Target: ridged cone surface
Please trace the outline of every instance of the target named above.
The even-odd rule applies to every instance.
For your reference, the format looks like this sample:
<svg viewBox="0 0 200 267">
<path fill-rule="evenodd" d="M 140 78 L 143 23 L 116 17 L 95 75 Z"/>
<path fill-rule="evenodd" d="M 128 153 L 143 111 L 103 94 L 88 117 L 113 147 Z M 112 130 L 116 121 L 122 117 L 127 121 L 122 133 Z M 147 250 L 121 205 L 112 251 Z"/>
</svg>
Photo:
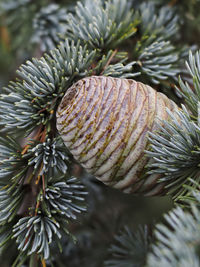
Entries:
<svg viewBox="0 0 200 267">
<path fill-rule="evenodd" d="M 144 169 L 149 160 L 143 151 L 148 149 L 148 131 L 153 132 L 157 130 L 157 124 L 163 123 L 159 120 L 164 120 L 168 119 L 167 108 L 173 112 L 178 109 L 175 103 L 169 99 L 163 94 L 156 91 L 149 86 L 133 80 L 99 76 L 91 76 L 80 80 L 67 91 L 58 108 L 57 115 L 57 128 L 63 139 L 65 144 L 74 157 L 86 170 L 104 183 L 127 192 L 141 193 L 144 195 L 157 195 L 162 194 L 164 184 L 156 183 L 160 176 L 155 174 L 146 176 Z"/>
</svg>

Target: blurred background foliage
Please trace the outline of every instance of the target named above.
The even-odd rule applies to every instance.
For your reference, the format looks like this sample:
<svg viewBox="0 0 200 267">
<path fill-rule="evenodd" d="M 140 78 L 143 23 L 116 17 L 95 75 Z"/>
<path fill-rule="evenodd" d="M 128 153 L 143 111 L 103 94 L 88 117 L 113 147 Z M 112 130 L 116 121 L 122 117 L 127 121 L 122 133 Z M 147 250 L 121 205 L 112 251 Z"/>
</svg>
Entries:
<svg viewBox="0 0 200 267">
<path fill-rule="evenodd" d="M 112 266 L 144 266 L 147 254 L 150 250 L 150 240 L 155 239 L 152 233 L 155 223 L 164 221 L 162 215 L 174 207 L 170 197 L 158 197 L 150 198 L 138 196 L 127 195 L 103 185 L 90 176 L 77 164 L 72 164 L 70 172 L 73 176 L 79 177 L 86 187 L 89 193 L 87 197 L 87 213 L 78 216 L 78 221 L 69 223 L 68 229 L 77 239 L 77 243 L 64 236 L 61 241 L 63 253 L 59 255 L 56 249 L 52 245 L 53 257 L 50 262 L 46 261 L 47 266 L 93 267 Z M 128 52 L 128 62 L 134 62 L 132 74 L 138 75 L 136 79 L 149 84 L 158 90 L 162 91 L 179 103 L 179 96 L 174 89 L 177 84 L 177 78 L 180 73 L 190 82 L 189 78 L 186 74 L 184 62 L 187 57 L 189 49 L 195 50 L 200 45 L 200 30 L 199 26 L 200 20 L 200 0 L 152 0 L 148 1 L 142 0 L 130 0 L 128 4 L 134 8 L 136 33 L 124 43 L 117 46 L 119 52 Z M 75 23 L 79 20 L 79 14 L 75 8 L 76 1 L 58 0 L 0 0 L 0 88 L 8 84 L 9 80 L 13 80 L 20 65 L 33 57 L 39 58 L 46 52 L 54 48 L 65 37 L 70 37 L 71 33 L 69 12 L 74 17 Z M 10 266 L 18 254 L 13 243 L 0 257 L 0 267 Z M 110 42 L 111 49 L 115 49 L 115 42 Z M 29 266 L 36 266 L 34 261 Z M 134 242 L 129 244 L 130 239 Z M 23 266 L 27 266 L 25 261 Z"/>
</svg>

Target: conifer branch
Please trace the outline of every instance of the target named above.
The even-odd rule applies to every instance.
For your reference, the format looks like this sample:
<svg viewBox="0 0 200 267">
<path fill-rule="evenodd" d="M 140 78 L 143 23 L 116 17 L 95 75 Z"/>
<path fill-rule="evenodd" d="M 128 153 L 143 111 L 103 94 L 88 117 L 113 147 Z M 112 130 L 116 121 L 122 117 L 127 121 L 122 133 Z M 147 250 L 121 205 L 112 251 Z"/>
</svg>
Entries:
<svg viewBox="0 0 200 267">
<path fill-rule="evenodd" d="M 174 9 L 169 7 L 168 5 L 163 6 L 160 8 L 157 7 L 155 3 L 151 2 L 147 2 L 149 3 L 142 3 L 139 7 L 139 12 L 141 20 L 140 29 L 140 30 L 144 36 L 156 36 L 157 38 L 161 37 L 164 39 L 168 40 L 173 38 L 177 38 L 177 35 L 179 30 L 178 19 L 179 19 L 177 14 L 176 14 Z"/>
<path fill-rule="evenodd" d="M 200 235 L 199 228 L 200 230 L 199 223 L 200 214 L 199 205 L 199 191 L 195 198 L 198 202 L 198 206 L 194 205 L 190 205 L 190 210 L 189 212 L 179 207 L 177 207 L 168 214 L 164 216 L 165 218 L 165 224 L 158 224 L 156 228 L 155 235 L 156 240 L 157 238 L 157 243 L 154 244 L 152 248 L 153 252 L 149 254 L 147 261 L 147 267 L 184 266 L 192 266 L 196 267 L 200 264 L 199 260 L 198 251 L 200 241 L 199 237 Z"/>
<path fill-rule="evenodd" d="M 61 44 L 58 48 L 51 51 L 50 54 L 40 59 L 34 59 L 21 66 L 18 74 L 21 79 L 17 78 L 16 82 L 10 82 L 9 86 L 4 89 L 5 94 L 1 94 L 0 100 L 1 110 L 0 118 L 1 118 L 0 124 L 5 126 L 4 131 L 8 130 L 16 132 L 16 127 L 25 131 L 29 134 L 39 125 L 45 125 L 47 128 L 47 132 L 49 132 L 51 125 L 51 121 L 54 120 L 55 114 L 55 109 L 60 98 L 75 79 L 88 75 L 90 74 L 88 69 L 95 55 L 95 51 L 89 52 L 86 46 L 82 47 L 79 43 L 76 46 L 72 40 L 71 44 L 67 41 Z"/>
<path fill-rule="evenodd" d="M 44 7 L 34 16 L 33 21 L 33 33 L 31 39 L 31 43 L 35 44 L 39 44 L 40 48 L 42 52 L 48 51 L 54 48 L 58 45 L 61 40 L 60 35 L 64 34 L 66 30 L 66 21 L 67 11 L 63 6 L 62 9 L 59 5 L 55 4 L 48 4 L 50 5 Z"/>
<path fill-rule="evenodd" d="M 165 80 L 168 78 L 174 78 L 180 71 L 177 65 L 178 54 L 175 50 L 174 46 L 169 41 L 165 41 L 160 38 L 155 38 L 154 36 L 150 36 L 139 42 L 138 41 L 135 51 L 135 56 L 136 54 L 138 59 L 137 63 L 141 68 L 141 72 L 148 76 L 151 81 L 155 84 L 159 84 L 161 80 Z"/>
<path fill-rule="evenodd" d="M 81 39 L 84 43 L 88 43 L 91 47 L 96 48 L 103 49 L 108 50 L 106 49 L 116 48 L 119 43 L 133 35 L 137 31 L 136 27 L 139 22 L 137 18 L 133 16 L 133 11 L 130 6 L 127 0 L 123 1 L 117 0 L 112 0 L 104 2 L 100 0 L 90 1 L 86 0 L 84 4 L 78 2 L 75 10 L 75 14 L 69 14 L 67 18 L 68 23 L 66 36 L 74 40 Z"/>
<path fill-rule="evenodd" d="M 147 151 L 148 155 L 153 158 L 154 161 L 150 164 L 151 169 L 148 173 L 159 173 L 163 175 L 160 181 L 166 184 L 165 187 L 170 191 L 168 192 L 176 197 L 180 194 L 184 194 L 185 190 L 182 186 L 184 184 L 190 184 L 190 180 L 186 179 L 190 177 L 198 181 L 199 179 L 199 170 L 200 132 L 200 128 L 195 122 L 191 120 L 190 115 L 183 105 L 183 110 L 173 114 L 169 112 L 171 119 L 171 123 L 166 121 L 164 122 L 164 126 L 160 128 L 159 134 L 154 134 L 150 133 L 151 151 Z"/>
<path fill-rule="evenodd" d="M 194 118 L 198 118 L 198 103 L 200 100 L 200 56 L 199 51 L 197 51 L 194 56 L 190 50 L 189 55 L 189 60 L 186 64 L 187 69 L 192 79 L 193 84 L 192 85 L 187 82 L 184 82 L 180 77 L 179 80 L 180 88 L 177 88 L 178 92 L 181 94 L 185 101 L 188 107 L 194 116 Z"/>
<path fill-rule="evenodd" d="M 80 79 L 94 75 L 130 78 L 135 76 L 143 83 L 156 84 L 155 89 L 166 92 L 167 88 L 162 86 L 177 83 L 177 75 L 181 73 L 182 52 L 183 40 L 189 40 L 189 46 L 196 39 L 198 20 L 198 1 L 188 4 L 188 0 L 183 2 L 182 8 L 178 2 L 152 0 L 147 3 L 143 1 L 115 0 L 87 0 L 76 3 L 72 1 L 60 1 L 58 6 L 54 1 L 42 0 L 37 3 L 30 0 L 7 0 L 0 3 L 0 17 L 3 21 L 10 39 L 0 43 L 0 47 L 9 44 L 7 51 L 0 56 L 1 61 L 14 56 L 12 63 L 13 69 L 31 54 L 38 57 L 24 63 L 17 72 L 18 78 L 0 92 L 0 128 L 1 133 L 0 142 L 0 244 L 1 250 L 18 245 L 18 255 L 12 267 L 40 264 L 44 267 L 55 261 L 53 247 L 62 249 L 63 245 L 61 238 L 64 232 L 67 238 L 75 239 L 69 226 L 70 221 L 79 220 L 78 215 L 86 211 L 86 189 L 79 180 L 71 176 L 69 170 L 72 166 L 72 156 L 64 146 L 56 129 L 56 110 L 65 92 Z M 191 214 L 179 207 L 166 216 L 166 221 L 170 228 L 159 224 L 156 231 L 158 243 L 153 246 L 153 251 L 148 258 L 147 266 L 199 266 L 199 258 L 197 252 L 199 241 L 199 195 L 200 107 L 200 56 L 198 51 L 194 56 L 190 51 L 189 62 L 185 64 L 194 84 L 186 82 L 180 77 L 180 88 L 177 89 L 187 107 L 176 113 L 169 113 L 171 122 L 166 121 L 156 134 L 150 134 L 151 150 L 147 152 L 152 159 L 149 171 L 153 178 L 163 176 L 159 181 L 176 200 L 176 204 L 191 209 Z M 145 263 L 147 254 L 150 250 L 151 235 L 145 226 L 134 232 L 127 227 L 124 231 L 118 234 L 110 248 L 110 258 L 105 261 L 105 266 L 137 266 Z M 101 200 L 102 190 L 95 189 L 93 193 Z M 188 26 L 185 13 L 192 22 L 192 27 Z M 194 32 L 188 33 L 188 29 L 196 29 Z M 141 179 L 138 183 L 139 186 L 145 182 Z M 87 228 L 87 236 L 89 241 L 90 233 Z M 49 52 L 39 58 L 44 51 Z M 180 30 L 180 20 L 183 25 Z M 187 38 L 192 35 L 192 39 Z M 15 60 L 15 55 L 19 61 Z M 148 181 L 145 186 L 149 186 Z"/>
<path fill-rule="evenodd" d="M 109 260 L 105 261 L 105 267 L 116 267 L 114 266 L 122 267 L 126 266 L 127 267 L 131 267 L 144 266 L 146 262 L 146 258 L 148 253 L 149 253 L 150 248 L 151 240 L 150 234 L 147 226 L 140 226 L 134 233 L 127 227 L 119 234 L 115 236 L 115 243 L 112 244 L 109 249 L 111 256 Z"/>
</svg>

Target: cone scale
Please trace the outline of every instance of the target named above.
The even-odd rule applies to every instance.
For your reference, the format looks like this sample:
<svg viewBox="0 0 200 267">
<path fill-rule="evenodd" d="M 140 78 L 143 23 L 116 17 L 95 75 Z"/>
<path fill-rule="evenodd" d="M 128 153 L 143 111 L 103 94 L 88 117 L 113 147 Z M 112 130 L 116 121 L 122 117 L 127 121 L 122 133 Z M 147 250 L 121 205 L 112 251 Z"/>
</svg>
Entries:
<svg viewBox="0 0 200 267">
<path fill-rule="evenodd" d="M 108 185 L 128 193 L 139 193 L 145 195 L 162 195 L 164 184 L 156 183 L 161 176 L 157 174 L 145 175 L 145 167 L 149 160 L 144 151 L 148 149 L 148 131 L 154 132 L 157 130 L 158 124 L 162 124 L 162 120 L 168 120 L 167 108 L 173 112 L 178 109 L 177 105 L 163 94 L 156 91 L 149 86 L 133 80 L 100 76 L 91 76 L 80 80 L 67 90 L 57 110 L 57 128 L 66 146 L 75 158 L 86 170 L 104 183 Z"/>
</svg>

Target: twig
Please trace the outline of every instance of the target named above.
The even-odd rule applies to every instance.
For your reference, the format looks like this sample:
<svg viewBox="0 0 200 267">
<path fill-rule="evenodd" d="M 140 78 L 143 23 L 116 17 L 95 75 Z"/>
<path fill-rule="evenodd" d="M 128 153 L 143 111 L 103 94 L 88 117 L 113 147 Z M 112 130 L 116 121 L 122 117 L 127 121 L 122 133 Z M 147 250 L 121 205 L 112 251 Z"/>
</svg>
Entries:
<svg viewBox="0 0 200 267">
<path fill-rule="evenodd" d="M 108 60 L 101 73 L 99 74 L 102 75 L 105 70 L 108 66 L 112 60 L 113 58 L 116 54 L 118 50 L 116 49 L 115 49 L 112 54 Z"/>
</svg>

